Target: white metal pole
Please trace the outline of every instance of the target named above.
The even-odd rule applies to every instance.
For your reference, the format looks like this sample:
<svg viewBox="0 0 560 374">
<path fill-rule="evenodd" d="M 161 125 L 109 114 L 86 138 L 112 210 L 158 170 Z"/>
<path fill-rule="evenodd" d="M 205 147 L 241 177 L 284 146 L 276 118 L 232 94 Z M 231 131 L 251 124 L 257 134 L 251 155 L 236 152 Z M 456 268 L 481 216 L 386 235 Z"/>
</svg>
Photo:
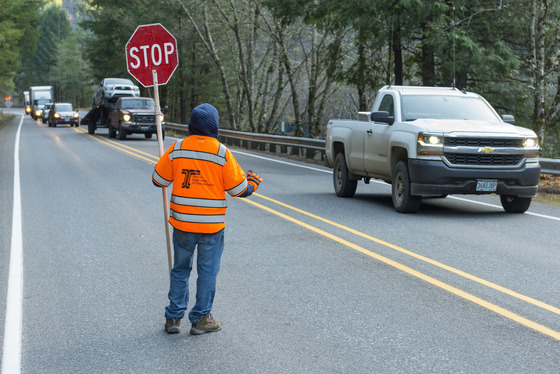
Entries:
<svg viewBox="0 0 560 374">
<path fill-rule="evenodd" d="M 154 95 L 156 119 L 156 127 L 158 143 L 159 153 L 160 158 L 164 155 L 163 138 L 163 133 L 161 123 L 161 110 L 159 96 L 158 84 L 157 75 L 157 71 L 153 69 L 153 79 Z M 167 193 L 167 187 L 162 188 L 163 199 L 165 226 L 167 248 L 168 262 L 170 273 L 173 266 L 173 257 L 171 247 L 171 231 L 169 221 L 169 203 Z"/>
</svg>

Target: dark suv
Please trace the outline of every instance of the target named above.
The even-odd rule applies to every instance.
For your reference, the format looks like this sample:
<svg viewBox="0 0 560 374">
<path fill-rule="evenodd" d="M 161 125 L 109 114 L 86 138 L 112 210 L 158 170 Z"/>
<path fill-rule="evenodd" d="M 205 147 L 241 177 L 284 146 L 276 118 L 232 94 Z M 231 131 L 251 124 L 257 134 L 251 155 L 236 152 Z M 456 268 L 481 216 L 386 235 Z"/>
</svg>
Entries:
<svg viewBox="0 0 560 374">
<path fill-rule="evenodd" d="M 152 98 L 144 97 L 122 97 L 117 100 L 113 110 L 109 114 L 108 121 L 109 137 L 114 138 L 118 135 L 119 140 L 124 140 L 128 134 L 139 133 L 143 133 L 147 139 L 150 139 L 154 133 L 157 133 L 156 124 L 155 102 Z M 165 128 L 163 120 L 163 115 L 160 112 L 162 128 L 162 140 L 165 136 Z"/>
</svg>

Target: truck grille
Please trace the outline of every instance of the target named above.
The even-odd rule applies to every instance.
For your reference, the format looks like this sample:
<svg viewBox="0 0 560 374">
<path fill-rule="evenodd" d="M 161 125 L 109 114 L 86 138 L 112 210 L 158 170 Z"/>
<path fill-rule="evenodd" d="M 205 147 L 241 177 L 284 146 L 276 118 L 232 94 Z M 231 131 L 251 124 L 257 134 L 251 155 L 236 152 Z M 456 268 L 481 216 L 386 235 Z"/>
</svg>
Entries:
<svg viewBox="0 0 560 374">
<path fill-rule="evenodd" d="M 509 138 L 498 139 L 494 138 L 486 138 L 464 137 L 446 137 L 444 141 L 444 146 L 462 146 L 485 147 L 523 147 L 523 139 Z"/>
<path fill-rule="evenodd" d="M 135 120 L 135 122 L 142 123 L 155 123 L 155 115 L 145 114 L 136 114 L 134 118 Z"/>
<path fill-rule="evenodd" d="M 505 155 L 495 154 L 491 155 L 471 154 L 467 154 L 445 153 L 444 155 L 451 164 L 458 165 L 467 165 L 490 166 L 509 165 L 511 166 L 518 165 L 522 159 L 523 155 Z"/>
</svg>

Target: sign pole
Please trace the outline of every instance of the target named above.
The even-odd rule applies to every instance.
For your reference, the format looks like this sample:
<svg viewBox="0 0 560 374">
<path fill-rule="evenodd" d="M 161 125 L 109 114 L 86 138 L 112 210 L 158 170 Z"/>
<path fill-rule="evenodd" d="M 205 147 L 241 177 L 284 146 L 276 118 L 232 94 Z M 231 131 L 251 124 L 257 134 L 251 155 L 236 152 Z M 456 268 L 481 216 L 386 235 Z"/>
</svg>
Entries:
<svg viewBox="0 0 560 374">
<path fill-rule="evenodd" d="M 163 139 L 163 133 L 161 123 L 161 111 L 158 86 L 157 74 L 157 70 L 152 70 L 153 78 L 154 95 L 156 119 L 156 128 L 158 143 L 159 155 L 160 159 L 164 154 Z M 167 187 L 163 187 L 162 189 L 164 212 L 165 225 L 167 249 L 169 271 L 171 272 L 173 265 L 173 257 L 171 247 L 171 233 L 169 221 L 169 204 L 167 192 Z"/>
</svg>

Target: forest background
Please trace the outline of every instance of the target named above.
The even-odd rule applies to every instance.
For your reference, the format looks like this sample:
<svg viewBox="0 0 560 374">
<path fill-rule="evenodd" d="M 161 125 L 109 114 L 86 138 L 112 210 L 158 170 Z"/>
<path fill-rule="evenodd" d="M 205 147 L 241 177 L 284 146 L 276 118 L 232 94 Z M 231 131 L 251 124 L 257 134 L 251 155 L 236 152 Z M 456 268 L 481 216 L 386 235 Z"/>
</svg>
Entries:
<svg viewBox="0 0 560 374">
<path fill-rule="evenodd" d="M 545 0 L 201 0 L 0 0 L 0 95 L 13 97 L 16 104 L 23 104 L 23 92 L 33 85 L 53 85 L 56 101 L 68 101 L 87 110 L 91 108 L 92 96 L 101 79 L 108 77 L 131 77 L 126 70 L 125 44 L 139 24 L 162 23 L 178 40 L 179 66 L 167 85 L 159 87 L 162 104 L 169 106 L 166 121 L 186 123 L 191 109 L 202 102 L 213 103 L 221 112 L 221 128 L 254 132 L 277 133 L 322 138 L 328 118 L 356 118 L 357 112 L 370 110 L 377 89 L 387 84 L 452 86 L 481 94 L 502 114 L 514 114 L 517 124 L 533 129 L 539 136 L 543 157 L 560 157 L 560 1 Z M 152 90 L 141 87 L 142 95 L 151 96 Z"/>
</svg>

